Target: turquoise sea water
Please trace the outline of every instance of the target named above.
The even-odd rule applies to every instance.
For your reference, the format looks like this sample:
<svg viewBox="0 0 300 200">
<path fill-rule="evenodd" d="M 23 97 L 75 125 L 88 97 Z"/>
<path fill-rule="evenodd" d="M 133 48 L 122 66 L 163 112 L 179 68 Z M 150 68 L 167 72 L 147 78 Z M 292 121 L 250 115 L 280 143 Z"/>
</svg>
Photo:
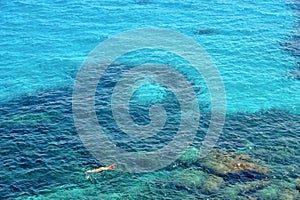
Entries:
<svg viewBox="0 0 300 200">
<path fill-rule="evenodd" d="M 290 0 L 263 0 L 258 2 L 226 0 L 206 1 L 177 1 L 155 0 L 97 1 L 93 0 L 77 1 L 51 1 L 14 0 L 0 2 L 0 117 L 1 145 L 0 196 L 4 199 L 14 198 L 27 199 L 71 199 L 75 198 L 96 199 L 195 199 L 207 198 L 224 199 L 246 199 L 250 197 L 256 197 L 260 199 L 277 199 L 285 191 L 296 191 L 295 179 L 300 177 L 300 138 L 300 100 L 299 37 L 299 2 Z M 267 163 L 271 167 L 271 172 L 267 179 L 273 182 L 266 187 L 257 188 L 246 191 L 240 191 L 243 186 L 243 178 L 238 179 L 240 185 L 227 180 L 224 186 L 215 192 L 204 192 L 199 188 L 182 181 L 178 176 L 186 176 L 187 168 L 202 174 L 209 173 L 194 163 L 190 162 L 177 162 L 161 170 L 143 174 L 133 174 L 118 172 L 104 173 L 86 177 L 85 170 L 97 167 L 101 164 L 86 150 L 81 142 L 74 126 L 71 104 L 72 90 L 76 74 L 87 55 L 101 42 L 115 34 L 131 29 L 144 27 L 153 27 L 166 28 L 180 32 L 192 38 L 205 48 L 217 66 L 225 85 L 227 104 L 227 118 L 223 132 L 218 143 L 218 147 L 250 155 Z M 193 146 L 198 147 L 204 132 L 199 130 Z M 201 128 L 207 127 L 209 113 L 203 116 Z M 174 62 L 171 57 L 155 57 L 159 61 L 166 61 Z M 136 92 L 138 96 L 146 92 L 143 88 Z M 204 105 L 208 104 L 204 91 L 203 101 Z"/>
</svg>

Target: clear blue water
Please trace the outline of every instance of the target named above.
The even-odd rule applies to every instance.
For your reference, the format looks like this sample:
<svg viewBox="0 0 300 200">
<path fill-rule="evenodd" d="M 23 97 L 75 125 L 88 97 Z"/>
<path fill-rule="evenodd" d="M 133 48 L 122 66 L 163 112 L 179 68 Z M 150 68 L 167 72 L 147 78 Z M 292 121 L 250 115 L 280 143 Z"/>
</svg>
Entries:
<svg viewBox="0 0 300 200">
<path fill-rule="evenodd" d="M 287 188 L 295 189 L 294 180 L 300 176 L 300 139 L 300 101 L 299 48 L 299 2 L 290 0 L 263 0 L 258 2 L 226 0 L 208 1 L 175 1 L 153 0 L 97 1 L 93 0 L 77 1 L 60 0 L 52 1 L 13 0 L 0 2 L 0 129 L 1 133 L 0 162 L 1 166 L 0 195 L 3 199 L 14 198 L 29 199 L 33 198 L 44 199 L 92 198 L 105 199 L 179 199 L 211 198 L 216 197 L 223 199 L 246 199 L 248 195 L 268 199 L 266 193 L 279 192 Z M 227 100 L 227 118 L 223 133 L 218 143 L 218 147 L 245 153 L 265 161 L 271 166 L 272 172 L 269 178 L 275 183 L 269 189 L 248 192 L 231 197 L 227 189 L 233 187 L 231 183 L 217 193 L 205 194 L 194 188 L 178 187 L 171 178 L 171 174 L 191 166 L 176 164 L 178 168 L 167 167 L 159 171 L 144 174 L 110 173 L 99 174 L 87 180 L 84 170 L 99 166 L 98 161 L 84 148 L 74 127 L 71 105 L 71 98 L 74 79 L 81 64 L 89 53 L 101 42 L 115 34 L 127 30 L 143 27 L 156 27 L 172 29 L 191 37 L 204 47 L 216 64 L 224 81 Z M 204 134 L 200 130 L 193 145 L 197 146 Z M 207 127 L 207 116 L 203 115 L 203 127 Z"/>
</svg>

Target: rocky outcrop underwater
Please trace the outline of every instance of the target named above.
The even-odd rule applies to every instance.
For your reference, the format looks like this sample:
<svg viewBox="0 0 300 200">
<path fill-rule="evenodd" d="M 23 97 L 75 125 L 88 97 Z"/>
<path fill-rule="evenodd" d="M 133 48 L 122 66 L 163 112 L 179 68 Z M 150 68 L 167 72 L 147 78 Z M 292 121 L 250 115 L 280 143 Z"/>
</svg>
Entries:
<svg viewBox="0 0 300 200">
<path fill-rule="evenodd" d="M 190 166 L 179 170 L 174 170 L 174 174 L 173 179 L 176 184 L 182 186 L 177 188 L 189 190 L 191 192 L 198 192 L 212 196 L 216 199 L 295 199 L 299 198 L 299 193 L 300 179 L 296 180 L 294 185 L 284 185 L 273 178 L 272 166 L 270 166 L 260 159 L 254 158 L 249 155 L 239 153 L 225 150 L 226 149 L 214 149 L 205 158 L 198 158 L 200 150 L 194 147 L 190 147 L 178 160 L 180 166 Z"/>
</svg>

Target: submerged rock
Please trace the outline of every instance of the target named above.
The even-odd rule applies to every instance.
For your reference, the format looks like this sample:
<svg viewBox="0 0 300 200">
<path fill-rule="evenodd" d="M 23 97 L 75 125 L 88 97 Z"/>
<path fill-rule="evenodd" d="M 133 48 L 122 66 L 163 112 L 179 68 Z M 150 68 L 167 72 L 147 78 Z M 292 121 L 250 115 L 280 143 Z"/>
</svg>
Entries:
<svg viewBox="0 0 300 200">
<path fill-rule="evenodd" d="M 269 172 L 268 168 L 266 167 L 262 161 L 252 158 L 251 157 L 247 155 L 239 154 L 232 152 L 228 152 L 224 150 L 213 150 L 204 158 L 199 160 L 198 163 L 213 173 L 222 176 L 231 175 L 236 173 L 245 172 L 254 172 L 254 174 L 258 174 L 267 175 Z"/>
<path fill-rule="evenodd" d="M 208 176 L 209 175 L 205 172 L 197 169 L 190 168 L 186 168 L 188 169 L 179 170 L 174 173 L 171 177 L 178 186 L 186 187 L 191 188 L 201 188 L 203 185 Z"/>
<path fill-rule="evenodd" d="M 278 200 L 278 197 L 281 189 L 279 188 L 281 187 L 275 184 L 270 184 L 270 185 L 260 190 L 255 193 L 256 195 L 257 196 L 263 199 L 274 200 Z"/>
<path fill-rule="evenodd" d="M 218 32 L 216 29 L 212 28 L 199 28 L 194 30 L 193 29 L 193 33 L 196 35 L 208 35 L 217 34 Z"/>
<path fill-rule="evenodd" d="M 190 147 L 188 148 L 187 148 L 185 152 L 177 159 L 178 162 L 185 165 L 189 165 L 197 163 L 197 162 L 199 158 L 200 150 L 198 148 L 194 147 Z"/>
<path fill-rule="evenodd" d="M 268 186 L 272 182 L 268 181 L 262 180 L 256 180 L 258 181 L 254 181 L 246 183 L 240 183 L 233 185 L 228 185 L 230 186 L 224 189 L 224 194 L 226 198 L 232 199 L 232 197 L 239 197 L 248 193 L 252 193 L 256 191 L 264 188 Z"/>
<path fill-rule="evenodd" d="M 224 186 L 225 184 L 225 182 L 222 177 L 220 177 L 213 175 L 209 175 L 209 176 L 201 188 L 201 192 L 207 194 L 215 193 L 216 192 L 220 190 L 220 188 Z"/>
<path fill-rule="evenodd" d="M 288 188 L 289 189 L 285 189 L 281 195 L 279 196 L 279 200 L 294 200 L 298 199 L 299 195 L 299 191 L 294 189 Z"/>
<path fill-rule="evenodd" d="M 219 177 L 215 175 L 206 173 L 207 172 L 200 170 L 202 169 L 194 168 L 188 168 L 186 169 L 176 170 L 176 172 L 172 175 L 170 177 L 175 187 L 180 190 L 185 190 L 189 192 L 190 193 L 199 193 L 199 192 L 203 194 L 215 194 L 219 193 L 221 189 L 225 186 L 225 182 L 222 177 Z"/>
</svg>

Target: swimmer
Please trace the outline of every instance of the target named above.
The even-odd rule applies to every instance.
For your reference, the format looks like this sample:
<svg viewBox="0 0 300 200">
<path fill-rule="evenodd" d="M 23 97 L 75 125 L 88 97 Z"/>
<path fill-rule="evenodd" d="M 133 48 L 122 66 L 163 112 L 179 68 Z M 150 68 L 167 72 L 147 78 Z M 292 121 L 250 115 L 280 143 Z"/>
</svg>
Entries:
<svg viewBox="0 0 300 200">
<path fill-rule="evenodd" d="M 96 169 L 86 171 L 89 172 L 96 173 L 109 170 L 114 170 L 114 165 L 110 165 L 112 166 L 105 167 L 101 167 Z"/>
</svg>

